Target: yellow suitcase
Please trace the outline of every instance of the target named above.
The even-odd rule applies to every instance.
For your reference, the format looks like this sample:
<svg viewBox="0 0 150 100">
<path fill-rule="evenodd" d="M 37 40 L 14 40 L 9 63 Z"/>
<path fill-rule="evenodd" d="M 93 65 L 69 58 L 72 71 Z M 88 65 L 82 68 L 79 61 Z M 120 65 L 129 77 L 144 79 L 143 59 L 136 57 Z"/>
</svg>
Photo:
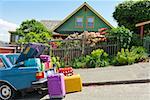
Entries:
<svg viewBox="0 0 150 100">
<path fill-rule="evenodd" d="M 67 76 L 64 77 L 65 83 L 65 85 L 66 93 L 75 92 L 83 91 L 82 90 L 82 82 L 79 74 L 75 74 L 77 75 Z"/>
</svg>

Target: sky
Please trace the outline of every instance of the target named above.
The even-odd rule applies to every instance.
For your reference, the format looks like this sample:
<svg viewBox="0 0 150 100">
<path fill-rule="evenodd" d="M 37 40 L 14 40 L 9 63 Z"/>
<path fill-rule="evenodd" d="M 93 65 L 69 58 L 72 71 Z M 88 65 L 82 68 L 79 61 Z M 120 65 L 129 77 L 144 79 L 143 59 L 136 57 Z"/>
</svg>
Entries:
<svg viewBox="0 0 150 100">
<path fill-rule="evenodd" d="M 113 20 L 112 14 L 114 11 L 116 6 L 120 3 L 124 1 L 125 0 L 0 0 L 0 41 L 3 40 L 1 41 L 9 42 L 9 37 L 10 37 L 7 31 L 10 30 L 14 30 L 20 25 L 22 21 L 29 19 L 35 19 L 39 21 L 42 20 L 62 20 L 66 17 L 82 4 L 85 2 L 86 2 L 101 15 L 109 22 L 114 26 L 117 26 L 117 24 L 114 19 Z"/>
</svg>

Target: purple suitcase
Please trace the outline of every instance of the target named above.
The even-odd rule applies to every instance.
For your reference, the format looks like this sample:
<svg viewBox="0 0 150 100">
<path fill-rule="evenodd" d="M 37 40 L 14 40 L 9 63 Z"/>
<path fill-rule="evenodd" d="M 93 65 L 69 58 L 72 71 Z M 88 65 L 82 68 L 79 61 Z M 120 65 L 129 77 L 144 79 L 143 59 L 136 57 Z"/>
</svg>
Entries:
<svg viewBox="0 0 150 100">
<path fill-rule="evenodd" d="M 64 75 L 61 73 L 57 73 L 59 74 L 55 74 L 48 76 L 48 92 L 51 99 L 54 98 L 64 98 L 66 94 L 65 90 Z"/>
<path fill-rule="evenodd" d="M 44 62 L 50 62 L 50 56 L 48 55 L 40 55 L 40 59 Z"/>
</svg>

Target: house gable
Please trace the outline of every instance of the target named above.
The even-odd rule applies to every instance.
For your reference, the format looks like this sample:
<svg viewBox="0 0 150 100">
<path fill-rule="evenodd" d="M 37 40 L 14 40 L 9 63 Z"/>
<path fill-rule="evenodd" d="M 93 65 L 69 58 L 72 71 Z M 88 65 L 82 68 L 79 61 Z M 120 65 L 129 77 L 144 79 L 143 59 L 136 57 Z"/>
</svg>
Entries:
<svg viewBox="0 0 150 100">
<path fill-rule="evenodd" d="M 68 33 L 70 34 L 76 32 L 80 32 L 78 33 L 85 31 L 98 31 L 99 28 L 104 28 L 104 27 L 109 29 L 113 27 L 110 23 L 109 23 L 101 16 L 93 9 L 86 3 L 83 4 L 72 13 L 67 17 L 58 25 L 53 29 L 53 31 L 59 33 L 64 34 L 68 34 Z M 92 28 L 87 27 L 87 19 L 88 17 L 92 17 L 94 20 L 94 26 Z M 83 27 L 76 27 L 76 18 L 79 17 L 83 18 Z"/>
</svg>

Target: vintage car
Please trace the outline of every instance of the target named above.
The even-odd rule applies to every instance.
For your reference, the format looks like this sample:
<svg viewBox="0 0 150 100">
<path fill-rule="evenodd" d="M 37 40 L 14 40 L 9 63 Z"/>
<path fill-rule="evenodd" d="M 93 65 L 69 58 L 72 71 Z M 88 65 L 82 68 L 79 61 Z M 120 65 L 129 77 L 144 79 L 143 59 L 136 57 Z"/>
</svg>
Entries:
<svg viewBox="0 0 150 100">
<path fill-rule="evenodd" d="M 17 63 L 15 63 L 21 54 L 0 54 L 0 99 L 4 100 L 8 100 L 12 99 L 15 95 L 16 90 L 17 91 L 21 91 L 22 90 L 31 88 L 38 89 L 44 86 L 46 86 L 47 81 L 47 77 L 48 73 L 51 73 L 53 69 L 45 70 L 41 71 L 40 68 L 41 67 L 37 64 L 29 66 L 23 66 L 25 65 L 21 63 L 23 62 Z M 40 58 L 36 58 L 34 59 L 38 59 Z"/>
</svg>

